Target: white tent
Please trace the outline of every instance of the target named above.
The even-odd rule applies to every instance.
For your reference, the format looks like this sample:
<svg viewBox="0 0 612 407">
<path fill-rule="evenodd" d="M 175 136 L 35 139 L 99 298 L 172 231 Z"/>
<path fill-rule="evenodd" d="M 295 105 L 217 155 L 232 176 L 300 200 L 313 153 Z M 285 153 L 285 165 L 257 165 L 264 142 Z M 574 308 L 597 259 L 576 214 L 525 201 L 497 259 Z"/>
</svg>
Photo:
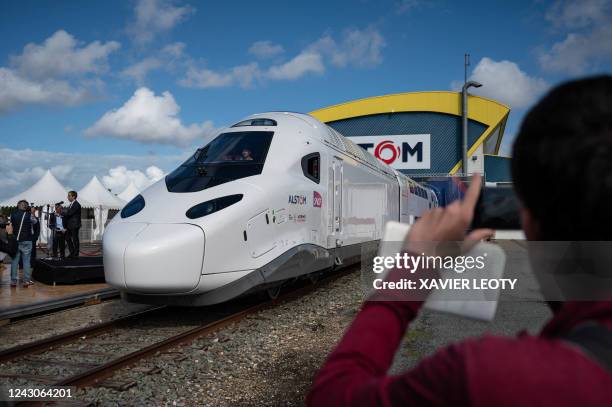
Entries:
<svg viewBox="0 0 612 407">
<path fill-rule="evenodd" d="M 94 208 L 95 223 L 94 236 L 97 239 L 101 239 L 108 216 L 109 209 L 120 210 L 126 203 L 121 199 L 115 196 L 105 188 L 96 176 L 93 176 L 89 183 L 82 188 L 78 193 L 79 202 L 80 200 L 87 202 L 92 206 L 85 206 Z"/>
<path fill-rule="evenodd" d="M 18 201 L 23 199 L 38 206 L 54 205 L 56 203 L 62 201 L 66 201 L 67 197 L 67 190 L 53 175 L 48 169 L 43 177 L 28 189 L 13 197 L 0 202 L 0 207 L 16 207 Z"/>
<path fill-rule="evenodd" d="M 41 179 L 29 188 L 17 195 L 0 202 L 0 207 L 16 207 L 18 201 L 24 199 L 38 207 L 43 207 L 44 212 L 54 210 L 54 204 L 63 201 L 67 201 L 67 190 L 55 177 L 48 169 Z M 39 214 L 39 219 L 43 224 L 41 226 L 40 241 L 44 243 L 48 241 L 50 230 L 43 225 L 47 217 Z M 85 199 L 79 197 L 79 201 L 83 207 L 90 208 L 95 207 Z"/>
<path fill-rule="evenodd" d="M 124 191 L 117 195 L 119 198 L 126 202 L 126 203 L 130 201 L 139 194 L 140 194 L 140 192 L 133 182 L 130 182 L 130 183 L 126 188 Z"/>
</svg>

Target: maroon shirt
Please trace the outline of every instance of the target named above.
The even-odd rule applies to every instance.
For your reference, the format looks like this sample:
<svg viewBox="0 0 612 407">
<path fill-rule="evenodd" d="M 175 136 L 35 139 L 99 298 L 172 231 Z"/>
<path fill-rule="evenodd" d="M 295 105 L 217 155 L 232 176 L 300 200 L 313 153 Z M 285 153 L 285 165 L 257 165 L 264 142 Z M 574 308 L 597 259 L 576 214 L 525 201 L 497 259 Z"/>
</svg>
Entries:
<svg viewBox="0 0 612 407">
<path fill-rule="evenodd" d="M 594 320 L 612 328 L 612 302 L 569 302 L 563 305 L 537 337 L 522 333 L 517 338 L 487 335 L 450 345 L 421 361 L 416 367 L 397 376 L 388 375 L 388 370 L 409 323 L 415 318 L 422 302 L 367 302 L 326 362 L 317 376 L 307 400 L 308 406 L 410 406 L 435 405 L 458 406 L 514 406 L 518 405 L 557 406 L 612 406 L 612 375 L 576 347 L 556 338 L 582 322 Z"/>
</svg>

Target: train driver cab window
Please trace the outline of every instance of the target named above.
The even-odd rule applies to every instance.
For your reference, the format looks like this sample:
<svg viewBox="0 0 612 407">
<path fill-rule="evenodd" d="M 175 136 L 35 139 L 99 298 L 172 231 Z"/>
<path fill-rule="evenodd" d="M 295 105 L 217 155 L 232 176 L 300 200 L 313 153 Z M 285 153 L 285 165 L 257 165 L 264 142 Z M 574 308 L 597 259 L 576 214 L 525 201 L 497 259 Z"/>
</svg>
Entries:
<svg viewBox="0 0 612 407">
<path fill-rule="evenodd" d="M 318 184 L 320 181 L 320 155 L 317 151 L 317 153 L 312 153 L 307 155 L 302 158 L 301 163 L 302 169 L 305 176 L 309 179 Z"/>
<path fill-rule="evenodd" d="M 195 192 L 228 182 L 262 173 L 269 147 L 274 133 L 270 131 L 236 131 L 221 134 L 205 146 L 197 150 L 195 154 L 178 168 L 166 177 L 166 184 L 169 192 Z"/>
</svg>

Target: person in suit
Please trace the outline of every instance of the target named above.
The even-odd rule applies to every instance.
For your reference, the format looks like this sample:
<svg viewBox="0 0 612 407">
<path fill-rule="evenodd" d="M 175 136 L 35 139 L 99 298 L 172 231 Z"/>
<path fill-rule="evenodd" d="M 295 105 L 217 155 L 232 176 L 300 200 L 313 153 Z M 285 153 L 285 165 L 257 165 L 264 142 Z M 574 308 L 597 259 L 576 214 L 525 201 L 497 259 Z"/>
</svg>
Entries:
<svg viewBox="0 0 612 407">
<path fill-rule="evenodd" d="M 52 255 L 54 258 L 58 258 L 58 247 L 59 249 L 59 257 L 62 261 L 65 257 L 65 235 L 66 229 L 64 228 L 62 214 L 62 208 L 61 204 L 55 204 L 55 212 L 50 215 L 49 222 L 49 228 L 51 229 L 53 238 Z"/>
<path fill-rule="evenodd" d="M 31 205 L 31 211 L 32 233 L 32 245 L 31 262 L 36 261 L 36 253 L 37 243 L 40 236 L 40 231 L 41 227 L 39 219 L 36 215 L 37 208 Z"/>
<path fill-rule="evenodd" d="M 65 238 L 68 245 L 69 253 L 68 258 L 76 259 L 79 255 L 80 246 L 79 241 L 79 230 L 81 226 L 81 206 L 77 200 L 77 191 L 69 191 L 67 197 L 69 205 L 63 212 L 63 226 L 66 230 L 65 234 Z"/>
</svg>

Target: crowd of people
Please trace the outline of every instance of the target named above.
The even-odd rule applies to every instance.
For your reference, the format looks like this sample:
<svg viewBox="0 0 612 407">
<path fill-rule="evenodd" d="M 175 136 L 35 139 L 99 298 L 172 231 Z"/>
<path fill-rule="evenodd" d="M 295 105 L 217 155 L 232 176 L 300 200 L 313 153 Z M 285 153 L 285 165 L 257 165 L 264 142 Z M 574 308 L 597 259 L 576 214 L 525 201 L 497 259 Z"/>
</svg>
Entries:
<svg viewBox="0 0 612 407">
<path fill-rule="evenodd" d="M 32 266 L 37 256 L 37 243 L 40 237 L 41 227 L 40 215 L 45 214 L 46 226 L 50 231 L 50 240 L 52 248 L 52 257 L 62 260 L 78 258 L 80 251 L 79 230 L 81 226 L 81 206 L 77 199 L 77 191 L 69 191 L 67 197 L 68 205 L 63 207 L 63 202 L 55 203 L 53 212 L 43 213 L 42 208 L 38 208 L 24 199 L 17 202 L 16 209 L 7 217 L 0 214 L 0 252 L 6 253 L 12 258 L 11 265 L 11 287 L 16 287 L 19 283 L 19 269 L 23 268 L 23 279 L 22 286 L 26 288 L 34 284 L 31 275 Z M 64 253 L 68 245 L 68 256 Z"/>
</svg>

